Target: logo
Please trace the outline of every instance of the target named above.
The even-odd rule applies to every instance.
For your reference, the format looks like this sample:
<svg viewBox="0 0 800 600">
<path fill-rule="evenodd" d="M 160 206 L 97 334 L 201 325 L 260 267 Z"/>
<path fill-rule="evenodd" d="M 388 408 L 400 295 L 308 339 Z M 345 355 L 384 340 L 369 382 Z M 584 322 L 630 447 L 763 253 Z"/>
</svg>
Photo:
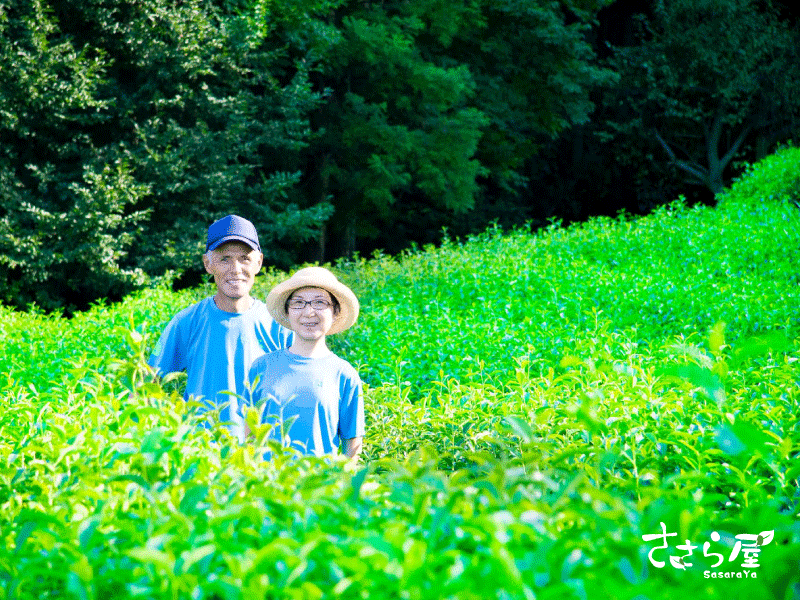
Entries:
<svg viewBox="0 0 800 600">
<path fill-rule="evenodd" d="M 759 556 L 762 548 L 772 542 L 774 537 L 774 530 L 762 532 L 758 534 L 740 534 L 735 536 L 735 542 L 727 559 L 728 563 L 734 563 L 737 559 L 741 561 L 739 565 L 740 570 L 716 571 L 725 561 L 725 556 L 717 552 L 711 552 L 711 542 L 718 544 L 722 538 L 716 530 L 710 534 L 711 541 L 705 541 L 702 547 L 704 557 L 716 559 L 715 563 L 711 565 L 712 570 L 705 570 L 703 574 L 705 578 L 736 578 L 740 579 L 757 578 L 757 570 L 759 566 Z M 641 535 L 644 542 L 650 542 L 661 539 L 662 545 L 651 548 L 648 554 L 648 559 L 653 566 L 660 569 L 665 567 L 666 561 L 657 559 L 656 552 L 661 550 L 673 568 L 685 570 L 693 566 L 692 560 L 693 552 L 700 547 L 687 540 L 682 544 L 676 545 L 675 549 L 684 552 L 678 556 L 667 553 L 669 547 L 668 538 L 677 537 L 678 533 L 667 533 L 666 525 L 661 521 L 661 533 Z"/>
</svg>

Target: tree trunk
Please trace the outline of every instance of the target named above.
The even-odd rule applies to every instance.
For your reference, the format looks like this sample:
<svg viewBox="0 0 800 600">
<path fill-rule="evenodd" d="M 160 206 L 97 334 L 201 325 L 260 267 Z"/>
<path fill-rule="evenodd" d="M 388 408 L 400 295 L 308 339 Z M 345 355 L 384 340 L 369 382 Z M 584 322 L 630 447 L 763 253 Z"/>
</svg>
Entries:
<svg viewBox="0 0 800 600">
<path fill-rule="evenodd" d="M 751 130 L 751 126 L 747 125 L 743 127 L 735 141 L 731 145 L 724 156 L 719 157 L 719 146 L 722 135 L 723 124 L 721 115 L 719 113 L 715 118 L 711 128 L 706 133 L 708 169 L 706 186 L 716 195 L 724 190 L 724 171 L 732 160 Z"/>
<path fill-rule="evenodd" d="M 354 221 L 355 217 L 351 217 L 348 222 L 343 232 L 342 249 L 343 256 L 349 259 L 355 255 L 356 249 L 356 229 Z"/>
<path fill-rule="evenodd" d="M 330 171 L 329 167 L 331 161 L 330 154 L 325 154 L 322 161 L 319 171 L 321 175 L 319 200 L 320 204 L 328 199 L 330 183 Z M 317 262 L 321 264 L 325 262 L 326 256 L 327 227 L 324 222 L 320 227 L 318 238 L 318 251 Z"/>
<path fill-rule="evenodd" d="M 318 236 L 318 252 L 316 262 L 321 263 L 325 262 L 326 240 L 326 232 L 327 228 L 325 224 L 321 224 Z"/>
</svg>

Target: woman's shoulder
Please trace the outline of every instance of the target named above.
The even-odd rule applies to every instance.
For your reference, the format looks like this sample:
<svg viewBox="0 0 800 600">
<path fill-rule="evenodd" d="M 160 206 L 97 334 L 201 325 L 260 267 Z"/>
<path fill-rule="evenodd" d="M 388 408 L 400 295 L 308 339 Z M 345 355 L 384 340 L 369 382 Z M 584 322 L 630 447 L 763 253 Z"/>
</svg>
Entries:
<svg viewBox="0 0 800 600">
<path fill-rule="evenodd" d="M 255 359 L 252 363 L 251 369 L 260 369 L 269 368 L 281 362 L 286 362 L 287 358 L 286 354 L 288 350 L 284 348 L 272 351 L 271 351 L 264 354 Z"/>
<path fill-rule="evenodd" d="M 332 352 L 327 359 L 331 361 L 331 365 L 335 365 L 337 370 L 344 376 L 352 379 L 359 378 L 357 370 L 351 363 Z"/>
</svg>

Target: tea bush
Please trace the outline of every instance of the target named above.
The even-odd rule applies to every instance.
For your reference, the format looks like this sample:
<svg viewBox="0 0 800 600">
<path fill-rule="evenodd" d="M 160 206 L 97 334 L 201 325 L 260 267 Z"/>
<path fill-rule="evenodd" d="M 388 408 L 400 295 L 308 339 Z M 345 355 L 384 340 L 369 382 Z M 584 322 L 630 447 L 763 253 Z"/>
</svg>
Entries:
<svg viewBox="0 0 800 600">
<path fill-rule="evenodd" d="M 197 427 L 192 405 L 180 399 L 180 378 L 162 387 L 147 378 L 144 362 L 162 326 L 180 308 L 211 292 L 208 286 L 176 294 L 162 288 L 142 292 L 113 307 L 101 304 L 69 320 L 35 311 L 24 314 L 0 307 L 0 362 L 5 365 L 0 390 L 0 598 L 597 598 L 800 598 L 800 474 L 798 280 L 800 150 L 788 148 L 749 169 L 714 208 L 674 204 L 643 218 L 607 218 L 535 232 L 497 230 L 392 257 L 381 255 L 339 263 L 334 268 L 362 299 L 358 326 L 332 340 L 336 351 L 358 366 L 366 385 L 368 432 L 364 464 L 353 470 L 338 462 L 296 457 L 272 445 L 273 461 L 257 460 L 267 442 L 241 447 L 224 430 Z M 744 568 L 735 535 L 766 533 L 756 568 Z M 273 271 L 258 279 L 256 294 L 263 296 L 282 275 Z M 661 533 L 661 522 L 671 536 L 667 550 L 641 537 Z"/>
</svg>

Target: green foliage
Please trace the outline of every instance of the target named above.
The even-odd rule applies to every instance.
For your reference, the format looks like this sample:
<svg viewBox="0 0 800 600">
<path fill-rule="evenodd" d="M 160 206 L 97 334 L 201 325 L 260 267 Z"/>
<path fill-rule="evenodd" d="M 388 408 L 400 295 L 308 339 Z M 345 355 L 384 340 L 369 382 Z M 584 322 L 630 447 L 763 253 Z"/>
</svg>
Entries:
<svg viewBox="0 0 800 600">
<path fill-rule="evenodd" d="M 614 88 L 605 104 L 616 107 L 617 123 L 609 123 L 626 149 L 621 153 L 633 163 L 649 166 L 651 180 L 659 172 L 666 178 L 666 166 L 676 168 L 683 181 L 703 185 L 715 194 L 721 192 L 730 174 L 728 170 L 733 160 L 743 156 L 748 143 L 751 147 L 747 156 L 763 157 L 778 140 L 790 138 L 798 123 L 798 94 L 800 90 L 797 49 L 797 31 L 780 19 L 771 4 L 744 0 L 705 0 L 699 1 L 656 2 L 651 20 L 646 22 L 637 45 L 616 49 L 610 65 L 621 74 L 620 85 Z"/>
<path fill-rule="evenodd" d="M 797 168 L 800 163 L 800 148 L 789 146 L 779 151 L 754 164 L 747 165 L 742 176 L 738 178 L 735 184 L 720 196 L 720 202 L 753 203 L 793 202 L 797 205 L 800 200 L 800 173 Z"/>
<path fill-rule="evenodd" d="M 184 270 L 197 269 L 207 224 L 220 216 L 236 211 L 253 221 L 259 232 L 266 259 L 271 264 L 289 265 L 295 257 L 288 248 L 314 235 L 331 210 L 327 203 L 305 211 L 287 201 L 287 194 L 301 177 L 293 165 L 284 165 L 279 156 L 294 153 L 304 146 L 308 130 L 306 112 L 320 102 L 320 95 L 312 90 L 308 74 L 313 65 L 313 43 L 321 43 L 321 36 L 309 42 L 294 35 L 299 26 L 290 6 L 274 10 L 264 2 L 240 3 L 233 12 L 217 11 L 201 1 L 167 7 L 156 1 L 150 5 L 132 5 L 121 28 L 115 10 L 97 12 L 96 21 L 109 28 L 114 17 L 113 55 L 120 57 L 116 65 L 118 90 L 125 99 L 123 117 L 132 127 L 133 140 L 122 151 L 140 166 L 140 176 L 157 183 L 154 192 L 157 197 L 146 241 L 131 254 L 131 261 L 156 274 L 172 269 Z M 311 12 L 328 10 L 329 2 L 297 2 L 293 9 Z M 152 27 L 150 19 L 155 18 L 159 27 Z"/>
<path fill-rule="evenodd" d="M 513 193 L 525 183 L 526 161 L 536 154 L 537 145 L 576 123 L 585 122 L 591 110 L 590 89 L 609 78 L 609 71 L 592 66 L 593 52 L 584 38 L 588 21 L 603 3 L 588 2 L 579 7 L 567 2 L 473 2 L 344 2 L 333 19 L 340 33 L 319 75 L 320 85 L 332 90 L 327 102 L 313 113 L 312 120 L 319 133 L 308 146 L 307 175 L 315 184 L 305 194 L 307 204 L 332 196 L 337 210 L 329 226 L 335 237 L 343 237 L 343 254 L 351 255 L 357 239 L 375 240 L 380 247 L 396 248 L 399 231 L 403 240 L 436 237 L 444 223 L 491 200 L 483 194 L 487 185 Z"/>
<path fill-rule="evenodd" d="M 186 274 L 185 282 L 199 279 L 203 233 L 211 220 L 231 212 L 242 213 L 257 224 L 269 264 L 284 268 L 314 254 L 321 260 L 379 246 L 395 253 L 412 241 L 439 241 L 445 224 L 452 231 L 474 231 L 495 216 L 504 222 L 543 221 L 556 210 L 572 219 L 587 213 L 578 193 L 585 186 L 606 195 L 617 168 L 625 169 L 632 188 L 674 189 L 676 180 L 699 182 L 717 194 L 743 157 L 760 157 L 798 128 L 798 38 L 767 1 L 657 2 L 636 46 L 619 49 L 605 68 L 595 62 L 591 26 L 607 0 L 358 2 L 345 0 L 129 2 L 17 0 L 0 5 L 0 302 L 72 312 L 101 297 L 117 299 L 152 276 Z M 605 141 L 615 141 L 614 159 L 603 160 L 605 150 L 584 151 L 584 134 L 600 84 L 608 91 L 603 112 L 616 120 L 604 128 Z M 540 150 L 557 136 L 575 126 L 570 167 L 540 157 Z"/>
<path fill-rule="evenodd" d="M 97 290 L 107 294 L 141 282 L 142 274 L 137 268 L 124 268 L 122 261 L 131 246 L 137 226 L 146 216 L 146 211 L 135 208 L 149 188 L 135 180 L 127 163 L 96 156 L 85 132 L 105 126 L 111 103 L 100 94 L 107 76 L 102 52 L 76 46 L 59 34 L 56 18 L 40 3 L 23 3 L 12 10 L 0 6 L 0 194 L 0 301 L 18 305 L 33 301 L 52 307 L 54 285 L 74 291 Z"/>
<path fill-rule="evenodd" d="M 431 3 L 391 3 L 387 5 L 348 3 L 337 12 L 338 38 L 326 59 L 321 85 L 332 90 L 327 102 L 315 112 L 313 119 L 321 131 L 309 148 L 310 176 L 319 177 L 323 185 L 309 189 L 311 203 L 332 195 L 338 212 L 333 221 L 353 242 L 356 237 L 376 238 L 397 215 L 397 200 L 414 194 L 423 197 L 426 203 L 455 212 L 471 209 L 482 169 L 474 156 L 485 120 L 469 103 L 475 88 L 467 65 L 445 62 L 426 46 L 425 36 L 448 21 L 447 28 L 458 28 L 461 13 L 470 12 L 470 7 L 440 14 Z"/>
<path fill-rule="evenodd" d="M 604 6 L 605 2 L 533 2 L 503 1 L 481 3 L 481 18 L 472 22 L 459 33 L 453 43 L 452 53 L 469 66 L 476 80 L 476 106 L 490 118 L 477 156 L 490 173 L 490 180 L 496 189 L 517 188 L 526 179 L 524 165 L 537 151 L 540 145 L 573 126 L 586 123 L 594 107 L 589 94 L 597 87 L 614 81 L 614 74 L 596 65 L 593 51 L 585 36 L 596 12 Z"/>
<path fill-rule="evenodd" d="M 258 228 L 268 264 L 288 268 L 317 241 L 319 257 L 352 255 L 359 239 L 397 249 L 411 239 L 432 239 L 447 220 L 491 201 L 486 187 L 514 196 L 526 183 L 527 162 L 541 143 L 573 124 L 584 122 L 591 110 L 590 89 L 608 78 L 608 71 L 592 66 L 593 54 L 585 38 L 589 21 L 605 2 L 433 2 L 354 2 L 323 0 L 205 2 L 20 0 L 0 7 L 0 301 L 20 308 L 31 304 L 72 312 L 101 297 L 118 299 L 151 276 L 186 273 L 188 281 L 198 278 L 204 230 L 216 218 L 234 212 L 247 216 Z"/>
<path fill-rule="evenodd" d="M 234 211 L 247 215 L 257 226 L 270 263 L 288 265 L 297 257 L 287 249 L 314 235 L 332 210 L 326 202 L 306 210 L 287 200 L 288 191 L 300 178 L 296 167 L 279 158 L 302 147 L 308 134 L 307 112 L 322 100 L 311 88 L 309 73 L 326 40 L 324 31 L 311 29 L 300 35 L 299 10 L 307 21 L 331 9 L 330 2 L 309 0 L 273 9 L 271 4 L 256 2 L 231 3 L 225 10 L 201 1 L 171 3 L 160 0 L 115 3 L 22 1 L 0 6 L 0 232 L 0 301 L 22 307 L 33 301 L 46 308 L 74 308 L 101 297 L 118 297 L 150 276 L 199 268 L 205 229 L 214 219 Z"/>
<path fill-rule="evenodd" d="M 160 328 L 175 311 L 211 291 L 208 287 L 175 295 L 163 288 L 140 292 L 114 307 L 99 305 L 72 319 L 0 309 L 0 362 L 8 365 L 0 391 L 0 598 L 316 598 L 327 597 L 450 598 L 676 598 L 795 598 L 799 592 L 800 432 L 800 330 L 793 310 L 799 300 L 794 255 L 800 233 L 798 209 L 766 173 L 782 168 L 797 149 L 788 149 L 744 174 L 717 209 L 673 205 L 642 219 L 597 219 L 575 227 L 506 234 L 495 231 L 400 256 L 341 262 L 334 268 L 362 299 L 358 325 L 332 342 L 365 378 L 368 425 L 366 464 L 353 469 L 338 462 L 295 457 L 272 443 L 273 461 L 261 461 L 262 444 L 239 446 L 223 428 L 198 428 L 192 406 L 146 378 L 145 358 Z M 704 572 L 743 571 L 729 559 L 737 534 L 771 532 L 775 535 L 761 550 L 755 579 L 705 579 Z M 650 564 L 644 535 L 659 533 L 661 523 L 678 536 L 654 556 L 669 563 L 660 569 Z M 673 568 L 668 560 L 687 539 L 697 546 L 686 570 Z M 705 541 L 726 560 L 717 570 L 700 549 Z M 274 271 L 258 279 L 257 294 L 265 294 L 280 276 Z"/>
<path fill-rule="evenodd" d="M 0 8 L 0 301 L 20 308 L 31 304 L 71 312 L 102 296 L 117 299 L 152 276 L 174 273 L 197 277 L 204 230 L 212 220 L 234 211 L 248 217 L 258 228 L 268 264 L 285 267 L 298 260 L 304 242 L 318 241 L 319 257 L 353 255 L 358 239 L 397 249 L 409 239 L 436 237 L 447 219 L 468 213 L 486 200 L 486 186 L 514 195 L 525 183 L 526 164 L 542 141 L 588 118 L 590 90 L 609 74 L 591 65 L 593 54 L 584 38 L 589 20 L 604 2 L 346 2 L 342 0 L 187 2 L 18 1 Z"/>
</svg>

